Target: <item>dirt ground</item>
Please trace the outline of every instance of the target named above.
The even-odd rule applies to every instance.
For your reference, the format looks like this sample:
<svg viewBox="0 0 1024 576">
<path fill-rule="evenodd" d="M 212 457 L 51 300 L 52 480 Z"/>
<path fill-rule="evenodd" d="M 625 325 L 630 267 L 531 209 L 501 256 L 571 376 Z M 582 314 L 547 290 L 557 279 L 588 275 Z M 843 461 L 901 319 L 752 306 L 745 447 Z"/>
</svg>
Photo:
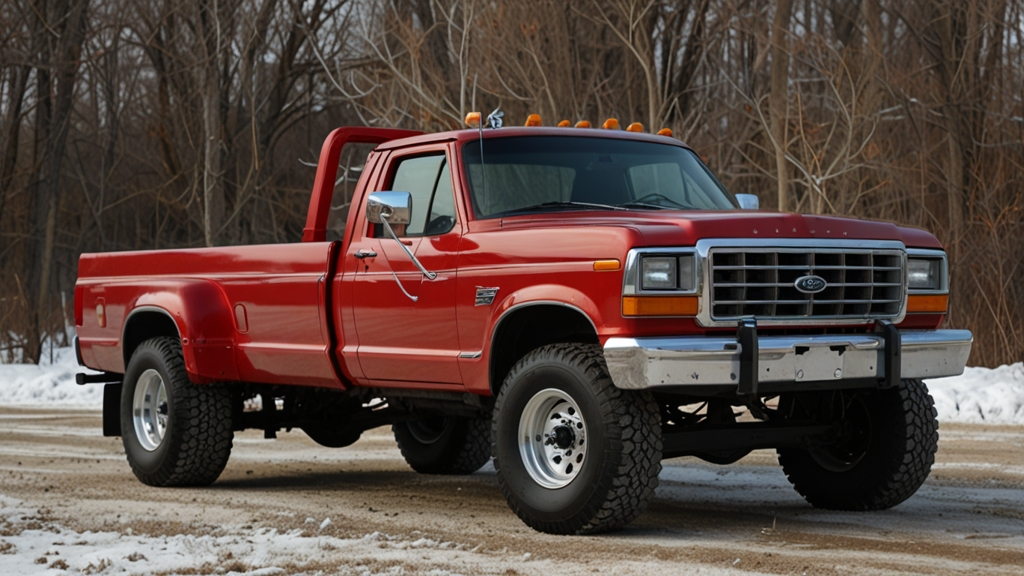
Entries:
<svg viewBox="0 0 1024 576">
<path fill-rule="evenodd" d="M 15 546 L 2 540 L 26 530 L 57 526 L 73 535 L 107 532 L 156 538 L 178 535 L 283 534 L 341 542 L 389 541 L 350 549 L 320 543 L 313 557 L 283 550 L 259 561 L 235 557 L 224 565 L 198 564 L 175 572 L 247 571 L 273 564 L 287 572 L 363 573 L 644 574 L 747 572 L 782 574 L 883 573 L 1020 573 L 1024 566 L 1024 428 L 942 424 L 937 462 L 929 480 L 914 497 L 892 510 L 878 513 L 839 513 L 812 509 L 791 489 L 770 451 L 758 451 L 731 466 L 715 466 L 689 457 L 665 461 L 657 496 L 649 510 L 623 531 L 595 537 L 558 537 L 536 533 L 522 524 L 505 505 L 491 465 L 468 477 L 419 476 L 405 465 L 387 428 L 370 431 L 352 447 L 334 450 L 319 447 L 300 432 L 280 433 L 278 440 L 264 440 L 260 431 L 238 433 L 228 467 L 214 486 L 198 489 L 154 489 L 138 483 L 127 466 L 119 438 L 103 438 L 97 412 L 0 408 L 0 495 L 37 513 L 30 519 L 0 525 L 0 566 L 13 565 Z"/>
</svg>

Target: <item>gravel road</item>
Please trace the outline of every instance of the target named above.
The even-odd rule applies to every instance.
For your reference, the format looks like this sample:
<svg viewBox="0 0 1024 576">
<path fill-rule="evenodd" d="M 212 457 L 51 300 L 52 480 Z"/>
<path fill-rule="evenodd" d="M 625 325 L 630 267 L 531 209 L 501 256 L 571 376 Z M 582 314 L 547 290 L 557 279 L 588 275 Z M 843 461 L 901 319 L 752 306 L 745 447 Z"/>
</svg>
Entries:
<svg viewBox="0 0 1024 576">
<path fill-rule="evenodd" d="M 277 440 L 264 440 L 260 432 L 237 433 L 230 463 L 218 482 L 202 489 L 153 489 L 140 484 L 129 471 L 119 438 L 102 438 L 97 412 L 0 407 L 0 573 L 201 573 L 248 572 L 259 575 L 305 572 L 368 574 L 514 574 L 837 573 L 1019 573 L 1024 563 L 1024 427 L 943 424 L 936 466 L 926 485 L 904 505 L 882 513 L 842 513 L 813 510 L 791 489 L 770 451 L 758 451 L 731 466 L 714 466 L 688 457 L 666 461 L 657 495 L 650 509 L 624 531 L 593 537 L 554 537 L 526 529 L 505 505 L 490 465 L 468 477 L 417 476 L 402 460 L 388 428 L 369 431 L 352 447 L 334 450 L 317 446 L 300 432 L 281 433 Z"/>
</svg>

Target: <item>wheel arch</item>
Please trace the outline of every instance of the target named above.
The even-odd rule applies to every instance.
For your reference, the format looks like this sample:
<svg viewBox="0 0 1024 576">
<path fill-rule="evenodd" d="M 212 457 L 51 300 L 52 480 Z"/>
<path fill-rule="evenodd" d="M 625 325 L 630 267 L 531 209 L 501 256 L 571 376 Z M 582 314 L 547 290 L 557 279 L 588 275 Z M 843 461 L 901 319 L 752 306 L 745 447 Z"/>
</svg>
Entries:
<svg viewBox="0 0 1024 576">
<path fill-rule="evenodd" d="M 504 311 L 495 324 L 491 339 L 488 370 L 490 390 L 493 396 L 497 395 L 506 377 L 519 359 L 540 346 L 566 342 L 599 343 L 597 325 L 591 316 L 578 306 L 557 300 L 537 300 L 516 304 Z"/>
<path fill-rule="evenodd" d="M 135 301 L 124 322 L 121 337 L 121 350 L 126 368 L 137 346 L 152 337 L 167 336 L 179 339 L 187 373 L 194 383 L 239 380 L 235 357 L 235 320 L 226 296 L 220 286 L 210 280 L 190 280 L 159 283 L 156 290 L 146 292 Z"/>
<path fill-rule="evenodd" d="M 121 339 L 124 364 L 126 369 L 135 350 L 144 342 L 154 337 L 167 336 L 181 340 L 181 334 L 178 324 L 166 309 L 156 306 L 139 306 L 132 310 L 125 320 Z"/>
</svg>

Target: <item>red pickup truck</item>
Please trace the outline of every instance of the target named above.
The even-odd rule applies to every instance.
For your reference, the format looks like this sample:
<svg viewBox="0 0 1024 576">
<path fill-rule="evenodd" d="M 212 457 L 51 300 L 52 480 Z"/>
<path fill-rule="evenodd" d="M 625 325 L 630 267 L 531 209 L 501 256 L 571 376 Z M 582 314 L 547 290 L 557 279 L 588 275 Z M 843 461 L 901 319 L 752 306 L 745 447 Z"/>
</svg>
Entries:
<svg viewBox="0 0 1024 576">
<path fill-rule="evenodd" d="M 82 255 L 75 295 L 78 361 L 100 375 L 79 375 L 79 383 L 105 383 L 103 433 L 122 437 L 130 468 L 143 483 L 156 486 L 209 485 L 225 469 L 236 430 L 299 428 L 325 447 L 347 447 L 367 429 L 390 424 L 402 454 L 415 471 L 431 474 L 470 474 L 494 458 L 499 485 L 513 511 L 529 526 L 548 533 L 593 533 L 622 527 L 640 515 L 654 495 L 662 459 L 690 455 L 718 464 L 733 463 L 754 449 L 774 448 L 794 488 L 815 507 L 848 510 L 888 509 L 913 495 L 929 474 L 938 440 L 933 402 L 921 378 L 961 374 L 973 340 L 969 331 L 940 329 L 948 304 L 948 259 L 934 235 L 887 223 L 756 210 L 756 196 L 730 194 L 688 145 L 670 137 L 613 130 L 532 127 L 423 133 L 389 129 L 339 128 L 324 144 L 301 243 Z M 345 226 L 327 230 L 341 147 L 350 141 L 377 144 L 360 175 Z"/>
</svg>

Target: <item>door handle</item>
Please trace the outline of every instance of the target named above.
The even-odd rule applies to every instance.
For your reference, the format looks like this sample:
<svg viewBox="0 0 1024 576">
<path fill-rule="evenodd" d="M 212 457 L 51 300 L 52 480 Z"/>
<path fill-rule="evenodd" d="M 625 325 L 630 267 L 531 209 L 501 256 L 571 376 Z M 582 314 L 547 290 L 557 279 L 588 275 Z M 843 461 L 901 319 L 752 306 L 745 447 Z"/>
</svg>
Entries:
<svg viewBox="0 0 1024 576">
<path fill-rule="evenodd" d="M 373 258 L 377 256 L 377 252 L 370 250 L 361 249 L 354 254 L 355 258 L 362 259 L 369 257 Z"/>
</svg>

